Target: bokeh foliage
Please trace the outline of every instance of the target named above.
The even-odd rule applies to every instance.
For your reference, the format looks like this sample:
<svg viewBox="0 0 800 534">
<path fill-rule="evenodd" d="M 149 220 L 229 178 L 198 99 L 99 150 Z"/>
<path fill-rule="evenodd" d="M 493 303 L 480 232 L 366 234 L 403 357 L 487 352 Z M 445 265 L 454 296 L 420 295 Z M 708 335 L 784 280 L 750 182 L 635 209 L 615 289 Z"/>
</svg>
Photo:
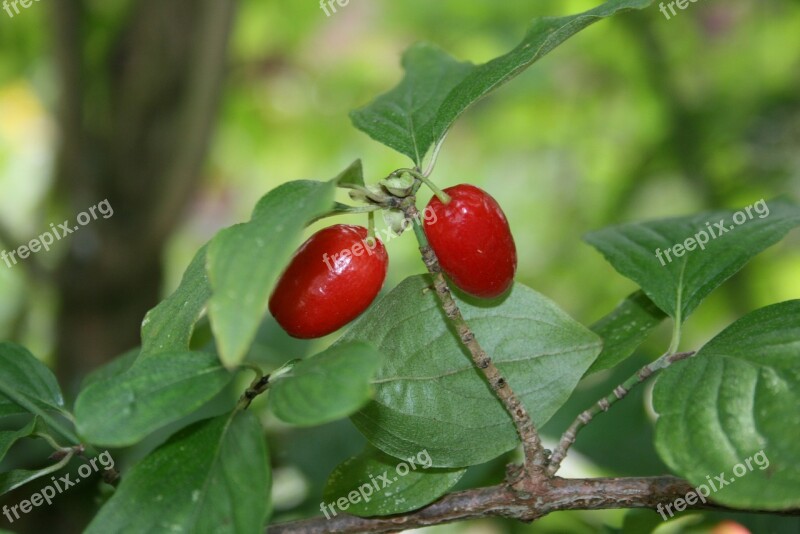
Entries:
<svg viewBox="0 0 800 534">
<path fill-rule="evenodd" d="M 580 239 L 583 234 L 612 223 L 741 206 L 784 193 L 800 197 L 800 5 L 790 0 L 700 2 L 667 21 L 655 7 L 598 24 L 570 41 L 510 85 L 468 111 L 448 137 L 434 177 L 442 187 L 468 181 L 489 190 L 504 207 L 514 231 L 520 255 L 519 280 L 555 300 L 581 322 L 590 325 L 635 288 Z M 168 252 L 169 279 L 165 290 L 174 288 L 194 252 L 221 227 L 248 218 L 253 199 L 285 181 L 308 178 L 324 179 L 361 156 L 371 181 L 407 162 L 352 127 L 347 113 L 393 86 L 400 78 L 399 54 L 412 42 L 423 40 L 438 44 L 459 59 L 481 62 L 515 46 L 532 16 L 571 14 L 594 6 L 590 1 L 409 0 L 401 2 L 355 0 L 328 18 L 314 2 L 248 0 L 241 3 L 234 34 L 224 103 L 203 186 Z M 0 11 L 0 223 L 22 238 L 35 236 L 65 209 L 51 191 L 51 168 L 55 146 L 53 115 L 57 92 L 46 9 L 39 4 L 10 20 Z M 313 513 L 318 507 L 325 478 L 341 460 L 362 450 L 363 440 L 346 421 L 310 430 L 290 430 L 274 421 L 271 450 L 275 458 L 276 513 Z M 796 233 L 757 259 L 699 307 L 683 341 L 686 347 L 697 347 L 749 309 L 800 296 L 800 238 Z M 607 418 L 601 417 L 582 435 L 575 449 L 587 455 L 570 469 L 589 474 L 654 474 L 665 471 L 653 452 L 649 391 L 636 391 Z M 20 269 L 8 270 L 0 263 L 0 336 L 25 344 L 37 354 L 52 353 L 55 301 L 48 289 L 32 282 Z M 532 526 L 479 523 L 492 531 L 551 532 L 623 527 L 636 513 L 596 512 L 552 518 Z M 594 374 L 544 430 L 553 437 L 564 428 L 570 417 L 627 375 L 618 371 Z M 307 351 L 268 324 L 263 326 L 252 358 L 267 362 Z M 388 243 L 392 263 L 387 288 L 421 269 L 414 242 L 408 237 Z M 129 1 L 89 2 L 94 13 L 91 37 L 101 43 L 126 14 Z M 627 371 L 655 356 L 669 339 L 666 327 L 640 350 Z M 502 462 L 466 474 L 462 484 L 496 480 Z"/>
</svg>

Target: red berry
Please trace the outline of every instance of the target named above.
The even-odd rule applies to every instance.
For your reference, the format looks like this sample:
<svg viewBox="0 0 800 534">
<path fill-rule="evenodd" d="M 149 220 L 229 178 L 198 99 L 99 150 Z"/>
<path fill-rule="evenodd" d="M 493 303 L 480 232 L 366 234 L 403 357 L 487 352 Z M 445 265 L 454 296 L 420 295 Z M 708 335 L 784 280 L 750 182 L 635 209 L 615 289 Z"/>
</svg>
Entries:
<svg viewBox="0 0 800 534">
<path fill-rule="evenodd" d="M 269 302 L 269 310 L 283 329 L 293 337 L 305 339 L 321 337 L 337 330 L 351 321 L 365 311 L 377 296 L 384 282 L 388 266 L 388 255 L 381 241 L 376 238 L 367 239 L 367 229 L 359 226 L 335 225 L 319 231 L 310 237 L 297 251 L 277 283 Z"/>
<path fill-rule="evenodd" d="M 512 284 L 517 264 L 516 247 L 506 218 L 498 203 L 487 193 L 478 187 L 462 184 L 444 190 L 452 199 L 446 206 L 435 196 L 429 203 L 427 209 L 433 211 L 436 217 L 425 217 L 424 228 L 430 245 L 436 254 L 443 270 L 458 288 L 477 297 L 492 298 L 503 294 Z"/>
</svg>

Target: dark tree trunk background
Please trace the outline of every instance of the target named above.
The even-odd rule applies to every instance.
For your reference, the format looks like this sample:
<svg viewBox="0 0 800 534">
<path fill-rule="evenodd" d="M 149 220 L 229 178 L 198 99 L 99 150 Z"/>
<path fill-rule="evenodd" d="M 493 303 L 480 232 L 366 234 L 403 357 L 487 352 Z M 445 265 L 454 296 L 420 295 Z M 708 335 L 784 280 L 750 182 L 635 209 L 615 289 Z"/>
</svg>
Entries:
<svg viewBox="0 0 800 534">
<path fill-rule="evenodd" d="M 58 120 L 60 145 L 56 167 L 55 199 L 71 221 L 80 213 L 108 198 L 115 214 L 88 225 L 69 237 L 69 251 L 53 273 L 46 273 L 32 262 L 27 265 L 34 279 L 55 283 L 58 301 L 56 363 L 59 381 L 68 397 L 75 395 L 81 379 L 90 371 L 140 343 L 140 324 L 146 312 L 158 303 L 161 292 L 163 251 L 199 183 L 218 112 L 227 62 L 227 47 L 236 5 L 235 0 L 132 0 L 114 21 L 102 22 L 109 16 L 106 7 L 101 14 L 87 0 L 61 0 L 51 3 L 54 29 L 52 45 L 56 63 L 59 98 Z M 16 532 L 74 533 L 83 531 L 98 507 L 96 485 L 86 483 L 62 495 L 46 513 L 27 515 L 13 525 Z M 22 489 L 18 500 L 29 496 Z"/>
<path fill-rule="evenodd" d="M 62 385 L 70 392 L 85 374 L 115 356 L 139 344 L 139 326 L 146 312 L 158 302 L 161 287 L 163 250 L 199 180 L 218 108 L 226 64 L 226 51 L 235 4 L 234 0 L 141 0 L 132 2 L 119 27 L 98 25 L 84 0 L 62 0 L 54 3 L 54 44 L 60 84 L 59 120 L 61 144 L 57 168 L 57 193 L 69 201 L 67 213 L 76 214 L 107 198 L 115 211 L 113 217 L 92 224 L 70 237 L 70 251 L 56 271 L 56 284 L 60 304 L 57 329 L 57 372 Z M 97 44 L 105 42 L 109 44 L 98 59 Z"/>
</svg>

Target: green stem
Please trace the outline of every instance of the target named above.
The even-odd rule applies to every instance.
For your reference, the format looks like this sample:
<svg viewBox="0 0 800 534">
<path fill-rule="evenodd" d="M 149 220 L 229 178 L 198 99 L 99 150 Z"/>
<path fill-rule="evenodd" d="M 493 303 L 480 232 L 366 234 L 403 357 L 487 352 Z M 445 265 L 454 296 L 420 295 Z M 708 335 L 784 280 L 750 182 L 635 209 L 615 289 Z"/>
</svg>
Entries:
<svg viewBox="0 0 800 534">
<path fill-rule="evenodd" d="M 669 348 L 666 354 L 672 354 L 676 353 L 680 344 L 681 332 L 683 318 L 682 317 L 682 293 L 684 276 L 687 263 L 685 260 L 681 267 L 678 284 L 676 299 L 675 313 L 672 336 Z"/>
<path fill-rule="evenodd" d="M 88 455 L 96 456 L 100 453 L 92 446 L 83 444 L 79 437 L 73 432 L 59 421 L 44 410 L 39 407 L 25 396 L 10 388 L 0 380 L 0 392 L 17 404 L 33 414 L 41 418 L 49 427 L 57 432 L 75 445 Z M 103 479 L 109 484 L 114 485 L 119 477 L 119 473 L 115 469 L 111 468 L 104 473 Z M 62 447 L 61 450 L 69 450 L 68 456 L 58 464 L 56 470 L 67 463 L 71 457 L 75 454 L 75 447 Z M 50 436 L 51 444 L 59 445 Z M 74 421 L 74 417 L 69 418 Z"/>
<path fill-rule="evenodd" d="M 259 372 L 256 378 L 250 385 L 238 401 L 234 411 L 246 410 L 255 398 L 267 391 L 270 385 L 277 379 L 291 372 L 294 367 L 300 360 L 296 359 L 287 362 L 270 374 L 264 375 Z"/>
<path fill-rule="evenodd" d="M 260 380 L 264 375 L 263 370 L 257 365 L 250 363 L 245 362 L 241 364 L 240 368 L 243 370 L 250 370 L 255 374 L 255 378 L 253 382 Z"/>
<path fill-rule="evenodd" d="M 672 335 L 670 345 L 668 351 L 669 354 L 673 354 L 676 353 L 680 344 L 681 334 L 681 321 L 680 312 L 678 309 L 674 322 Z"/>
<path fill-rule="evenodd" d="M 413 228 L 420 249 L 430 248 L 428 240 L 423 227 L 418 218 L 412 220 Z"/>
<path fill-rule="evenodd" d="M 30 482 L 60 470 L 67 465 L 74 455 L 74 451 L 70 450 L 60 461 L 44 469 L 33 472 L 23 480 L 21 480 L 7 488 L 5 488 L 6 491 L 10 491 Z"/>
<path fill-rule="evenodd" d="M 53 437 L 48 434 L 44 433 L 37 433 L 34 433 L 34 436 L 40 437 L 49 443 L 54 450 L 59 451 L 63 451 L 71 448 L 64 447 L 57 443 Z"/>
<path fill-rule="evenodd" d="M 375 220 L 374 211 L 370 211 L 368 214 L 368 238 L 374 238 L 375 236 Z"/>
<path fill-rule="evenodd" d="M 49 426 L 75 445 L 81 444 L 81 440 L 69 429 L 62 425 L 60 421 L 51 416 L 47 411 L 42 409 L 33 402 L 23 395 L 19 394 L 16 390 L 10 388 L 0 380 L 0 392 L 17 404 L 33 414 L 37 415 Z"/>
<path fill-rule="evenodd" d="M 59 412 L 64 418 L 71 422 L 74 427 L 76 424 L 76 420 L 74 415 L 70 412 L 65 409 L 61 409 Z"/>
</svg>

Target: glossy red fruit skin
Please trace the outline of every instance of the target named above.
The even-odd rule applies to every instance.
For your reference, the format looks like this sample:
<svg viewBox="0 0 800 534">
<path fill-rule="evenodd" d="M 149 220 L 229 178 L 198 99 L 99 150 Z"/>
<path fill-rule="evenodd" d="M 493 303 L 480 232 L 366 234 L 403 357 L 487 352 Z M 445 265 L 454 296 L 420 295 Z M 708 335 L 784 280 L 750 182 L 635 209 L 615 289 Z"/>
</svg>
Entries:
<svg viewBox="0 0 800 534">
<path fill-rule="evenodd" d="M 504 293 L 512 285 L 517 265 L 516 247 L 506 218 L 498 203 L 488 193 L 472 185 L 461 184 L 443 190 L 452 198 L 446 206 L 436 196 L 428 203 L 428 213 L 432 210 L 436 217 L 426 215 L 424 229 L 430 245 L 436 254 L 443 270 L 458 288 L 469 294 L 483 298 L 494 298 Z"/>
<path fill-rule="evenodd" d="M 368 308 L 380 291 L 385 279 L 388 267 L 388 255 L 380 239 L 367 240 L 367 229 L 359 226 L 335 225 L 316 232 L 298 249 L 277 284 L 269 300 L 269 310 L 281 327 L 291 336 L 303 339 L 309 339 L 321 337 L 337 330 L 357 317 Z M 345 257 L 341 256 L 344 251 L 349 251 Z"/>
</svg>

